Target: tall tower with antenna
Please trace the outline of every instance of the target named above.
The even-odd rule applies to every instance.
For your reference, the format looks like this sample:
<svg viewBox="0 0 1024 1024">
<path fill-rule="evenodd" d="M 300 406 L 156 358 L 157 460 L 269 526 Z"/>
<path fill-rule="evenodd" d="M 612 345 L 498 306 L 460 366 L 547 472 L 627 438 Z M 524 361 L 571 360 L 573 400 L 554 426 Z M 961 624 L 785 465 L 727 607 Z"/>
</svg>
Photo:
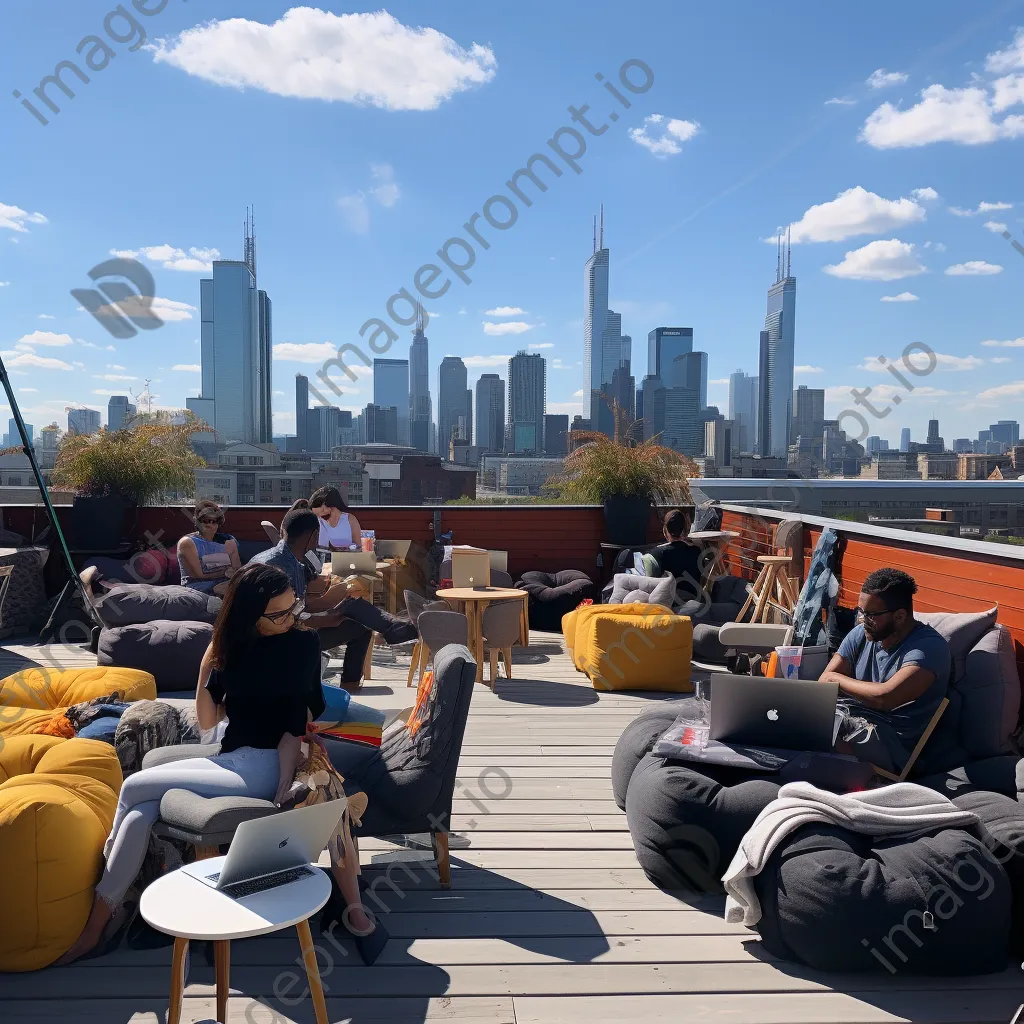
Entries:
<svg viewBox="0 0 1024 1024">
<path fill-rule="evenodd" d="M 791 226 L 787 226 L 784 235 L 781 226 L 777 232 L 777 255 L 776 282 L 768 289 L 766 318 L 761 336 L 762 352 L 760 378 L 758 384 L 759 413 L 758 454 L 787 458 L 791 432 L 795 353 L 795 320 L 796 280 L 791 271 Z"/>
<path fill-rule="evenodd" d="M 254 224 L 254 210 L 247 207 L 246 212 L 246 218 L 244 227 L 243 258 L 254 278 L 257 279 L 256 255 L 256 248 Z"/>
</svg>

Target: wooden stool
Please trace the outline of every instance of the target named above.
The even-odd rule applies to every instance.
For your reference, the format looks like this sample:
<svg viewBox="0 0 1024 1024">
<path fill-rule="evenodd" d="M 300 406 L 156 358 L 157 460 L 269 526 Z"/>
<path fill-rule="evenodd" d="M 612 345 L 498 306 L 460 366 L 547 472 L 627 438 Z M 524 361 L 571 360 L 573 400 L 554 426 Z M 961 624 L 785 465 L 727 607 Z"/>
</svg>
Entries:
<svg viewBox="0 0 1024 1024">
<path fill-rule="evenodd" d="M 754 611 L 750 621 L 754 623 L 761 622 L 768 622 L 769 609 L 772 607 L 788 615 L 792 613 L 799 596 L 795 582 L 788 574 L 786 567 L 793 561 L 790 555 L 761 555 L 756 558 L 762 567 L 740 612 L 736 621 L 742 622 L 749 607 L 754 604 Z"/>
</svg>

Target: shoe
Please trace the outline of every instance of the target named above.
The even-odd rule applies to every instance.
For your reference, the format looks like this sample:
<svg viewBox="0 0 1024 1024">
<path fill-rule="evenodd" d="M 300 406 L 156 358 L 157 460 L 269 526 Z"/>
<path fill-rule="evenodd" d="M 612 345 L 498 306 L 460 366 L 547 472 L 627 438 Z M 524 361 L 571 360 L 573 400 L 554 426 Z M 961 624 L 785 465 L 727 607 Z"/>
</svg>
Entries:
<svg viewBox="0 0 1024 1024">
<path fill-rule="evenodd" d="M 396 621 L 386 632 L 381 634 L 389 646 L 397 646 L 411 642 L 418 639 L 418 632 L 416 626 L 411 622 Z"/>
</svg>

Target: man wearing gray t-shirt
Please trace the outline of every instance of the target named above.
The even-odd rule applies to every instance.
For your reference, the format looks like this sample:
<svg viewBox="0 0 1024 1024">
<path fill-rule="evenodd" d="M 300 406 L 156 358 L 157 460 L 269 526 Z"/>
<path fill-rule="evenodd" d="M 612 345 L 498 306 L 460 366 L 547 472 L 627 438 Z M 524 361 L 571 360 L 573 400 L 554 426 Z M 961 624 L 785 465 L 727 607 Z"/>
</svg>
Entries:
<svg viewBox="0 0 1024 1024">
<path fill-rule="evenodd" d="M 858 625 L 846 636 L 820 680 L 839 684 L 839 708 L 845 713 L 836 744 L 836 751 L 849 753 L 896 774 L 900 772 L 948 690 L 952 657 L 946 640 L 930 626 L 914 619 L 912 598 L 918 588 L 912 577 L 898 569 L 882 568 L 867 576 L 858 601 Z"/>
</svg>

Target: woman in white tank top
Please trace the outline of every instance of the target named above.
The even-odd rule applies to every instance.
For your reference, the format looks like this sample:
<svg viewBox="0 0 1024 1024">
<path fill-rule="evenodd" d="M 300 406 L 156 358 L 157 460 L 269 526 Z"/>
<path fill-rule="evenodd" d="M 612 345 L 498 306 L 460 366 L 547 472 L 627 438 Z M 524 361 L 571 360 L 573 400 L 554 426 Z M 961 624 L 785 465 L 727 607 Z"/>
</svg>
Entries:
<svg viewBox="0 0 1024 1024">
<path fill-rule="evenodd" d="M 336 550 L 346 550 L 360 545 L 361 537 L 361 529 L 358 520 L 349 511 L 338 489 L 333 487 L 322 487 L 313 492 L 309 500 L 309 506 L 320 519 L 319 546 Z"/>
</svg>

